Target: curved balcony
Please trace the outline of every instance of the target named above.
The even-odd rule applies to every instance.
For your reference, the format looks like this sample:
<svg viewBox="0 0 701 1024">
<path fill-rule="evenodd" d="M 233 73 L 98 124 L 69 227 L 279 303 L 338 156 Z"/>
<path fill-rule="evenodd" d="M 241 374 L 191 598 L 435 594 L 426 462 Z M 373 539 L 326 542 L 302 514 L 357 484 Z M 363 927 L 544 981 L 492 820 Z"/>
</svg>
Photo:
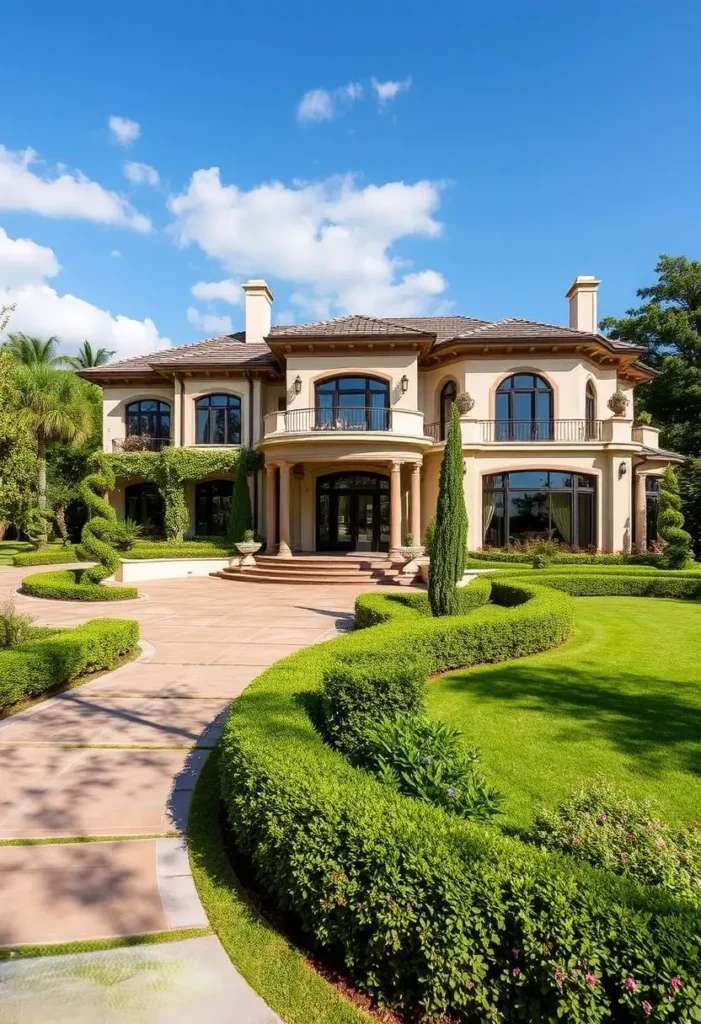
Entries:
<svg viewBox="0 0 701 1024">
<path fill-rule="evenodd" d="M 139 452 L 157 452 L 173 444 L 172 438 L 159 438 L 143 434 L 141 435 L 130 435 L 125 438 L 112 440 L 112 452 L 116 454 Z"/>
</svg>

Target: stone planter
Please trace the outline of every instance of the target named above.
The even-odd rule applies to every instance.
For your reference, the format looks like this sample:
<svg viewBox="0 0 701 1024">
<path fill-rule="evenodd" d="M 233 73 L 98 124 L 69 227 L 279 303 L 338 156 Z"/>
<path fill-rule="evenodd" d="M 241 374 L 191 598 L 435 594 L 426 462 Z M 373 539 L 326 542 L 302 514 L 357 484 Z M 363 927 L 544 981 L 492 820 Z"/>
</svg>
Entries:
<svg viewBox="0 0 701 1024">
<path fill-rule="evenodd" d="M 406 563 L 402 569 L 402 575 L 408 575 L 415 576 L 418 571 L 419 567 L 416 560 L 423 555 L 425 550 L 424 546 L 413 546 L 411 547 L 402 547 L 398 549 L 399 554 Z"/>
<path fill-rule="evenodd" d="M 261 548 L 261 543 L 255 542 L 240 542 L 235 545 L 238 551 L 243 557 L 240 562 L 240 567 L 255 566 L 255 561 L 254 556 Z"/>
</svg>

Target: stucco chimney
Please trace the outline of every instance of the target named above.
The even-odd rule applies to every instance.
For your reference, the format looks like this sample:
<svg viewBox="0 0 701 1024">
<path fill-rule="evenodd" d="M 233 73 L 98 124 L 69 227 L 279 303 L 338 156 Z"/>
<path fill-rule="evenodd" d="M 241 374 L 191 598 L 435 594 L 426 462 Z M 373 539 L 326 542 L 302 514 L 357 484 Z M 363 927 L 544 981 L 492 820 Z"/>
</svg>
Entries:
<svg viewBox="0 0 701 1024">
<path fill-rule="evenodd" d="M 592 276 L 586 275 L 580 275 L 574 281 L 567 293 L 567 297 L 569 301 L 569 326 L 574 329 L 594 334 L 598 333 L 597 300 L 597 290 L 601 281 Z"/>
<path fill-rule="evenodd" d="M 271 326 L 271 308 L 274 297 L 265 280 L 255 279 L 242 284 L 245 295 L 245 327 L 246 343 L 262 343 L 270 332 Z"/>
</svg>

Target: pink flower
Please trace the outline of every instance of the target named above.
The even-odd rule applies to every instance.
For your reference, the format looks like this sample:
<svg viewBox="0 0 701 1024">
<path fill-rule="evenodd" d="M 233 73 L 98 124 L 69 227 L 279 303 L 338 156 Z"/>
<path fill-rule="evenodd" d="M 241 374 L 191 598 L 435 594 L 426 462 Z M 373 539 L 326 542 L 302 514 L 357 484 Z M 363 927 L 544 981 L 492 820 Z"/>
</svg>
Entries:
<svg viewBox="0 0 701 1024">
<path fill-rule="evenodd" d="M 600 823 L 605 823 L 607 820 L 607 815 L 603 812 L 599 817 L 599 819 L 598 819 Z"/>
<path fill-rule="evenodd" d="M 594 988 L 597 984 L 597 979 L 595 974 L 590 972 L 586 974 L 585 979 L 588 984 Z"/>
<path fill-rule="evenodd" d="M 665 843 L 663 839 L 659 838 L 661 839 L 656 840 L 655 844 L 657 848 L 662 849 L 665 847 Z"/>
<path fill-rule="evenodd" d="M 561 968 L 557 968 L 555 972 L 555 977 L 556 981 L 561 982 L 564 980 L 564 973 Z"/>
<path fill-rule="evenodd" d="M 512 973 L 513 977 L 517 978 L 520 974 L 520 970 L 518 967 L 514 967 L 516 968 L 513 968 Z"/>
<path fill-rule="evenodd" d="M 512 956 L 517 957 L 520 955 L 520 948 L 518 947 L 513 947 L 511 951 L 512 955 Z"/>
<path fill-rule="evenodd" d="M 625 982 L 625 986 L 628 991 L 635 992 L 637 989 L 637 983 L 633 977 L 627 977 Z"/>
<path fill-rule="evenodd" d="M 643 1011 L 646 1016 L 651 1014 L 653 1007 L 647 1000 L 642 1002 L 641 1007 Z"/>
<path fill-rule="evenodd" d="M 676 976 L 671 978 L 669 983 L 671 988 L 675 990 L 681 987 L 682 983 L 681 979 Z"/>
</svg>

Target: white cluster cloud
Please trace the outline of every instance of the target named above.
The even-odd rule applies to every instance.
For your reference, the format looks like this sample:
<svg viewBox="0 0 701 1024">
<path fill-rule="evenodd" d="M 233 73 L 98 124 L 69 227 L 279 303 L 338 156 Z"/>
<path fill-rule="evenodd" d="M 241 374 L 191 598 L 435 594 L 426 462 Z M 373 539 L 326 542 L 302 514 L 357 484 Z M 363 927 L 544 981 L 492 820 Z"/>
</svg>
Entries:
<svg viewBox="0 0 701 1024">
<path fill-rule="evenodd" d="M 331 120 L 340 115 L 348 105 L 362 98 L 363 94 L 363 86 L 357 82 L 350 82 L 345 85 L 331 90 L 323 88 L 310 90 L 304 94 L 297 108 L 297 117 L 300 122 L 317 122 Z"/>
<path fill-rule="evenodd" d="M 113 137 L 118 144 L 124 146 L 128 146 L 140 136 L 141 132 L 140 124 L 134 121 L 124 117 L 112 115 L 108 120 L 108 126 Z"/>
<path fill-rule="evenodd" d="M 30 212 L 50 217 L 79 218 L 101 223 L 127 227 L 139 232 L 151 231 L 151 222 L 149 218 L 135 210 L 125 198 L 116 192 L 107 190 L 78 171 L 52 176 L 35 172 L 32 168 L 38 161 L 36 151 L 30 148 L 14 153 L 0 144 L 0 209 Z"/>
<path fill-rule="evenodd" d="M 137 320 L 123 315 L 116 316 L 74 295 L 60 294 L 47 283 L 47 279 L 55 277 L 60 269 L 57 258 L 51 249 L 26 238 L 11 239 L 4 229 L 0 228 L 0 305 L 16 305 L 6 331 L 20 332 L 41 337 L 58 336 L 65 352 L 76 351 L 86 338 L 94 345 L 114 350 L 117 358 L 125 358 L 170 346 L 170 340 L 161 336 L 152 319 Z"/>
<path fill-rule="evenodd" d="M 391 102 L 400 92 L 408 91 L 412 83 L 412 79 L 410 76 L 405 79 L 400 81 L 386 80 L 388 81 L 380 81 L 374 77 L 371 80 L 372 87 L 376 94 L 381 105 Z"/>
<path fill-rule="evenodd" d="M 185 192 L 168 200 L 174 218 L 173 231 L 180 246 L 196 243 L 208 255 L 221 261 L 231 275 L 271 275 L 299 286 L 292 300 L 304 312 L 320 316 L 349 311 L 391 315 L 414 315 L 439 308 L 440 297 L 447 286 L 442 276 L 434 270 L 415 271 L 393 252 L 397 241 L 410 236 L 437 238 L 443 227 L 435 216 L 440 200 L 440 185 L 427 180 L 409 184 L 400 181 L 360 187 L 352 174 L 315 183 L 287 186 L 279 182 L 264 183 L 248 191 L 222 183 L 219 168 L 196 170 Z"/>
<path fill-rule="evenodd" d="M 129 181 L 135 184 L 145 184 L 156 187 L 159 184 L 160 178 L 157 170 L 148 164 L 131 161 L 126 161 L 123 168 L 125 176 Z"/>
<path fill-rule="evenodd" d="M 230 317 L 225 315 L 218 315 L 203 313 L 192 306 L 187 308 L 187 318 L 189 323 L 197 329 L 205 333 L 209 337 L 232 333 L 232 322 Z"/>
<path fill-rule="evenodd" d="M 233 305 L 242 305 L 243 295 L 241 284 L 231 279 L 226 279 L 218 282 L 197 282 L 191 289 L 193 296 L 205 301 L 223 301 Z"/>
</svg>

